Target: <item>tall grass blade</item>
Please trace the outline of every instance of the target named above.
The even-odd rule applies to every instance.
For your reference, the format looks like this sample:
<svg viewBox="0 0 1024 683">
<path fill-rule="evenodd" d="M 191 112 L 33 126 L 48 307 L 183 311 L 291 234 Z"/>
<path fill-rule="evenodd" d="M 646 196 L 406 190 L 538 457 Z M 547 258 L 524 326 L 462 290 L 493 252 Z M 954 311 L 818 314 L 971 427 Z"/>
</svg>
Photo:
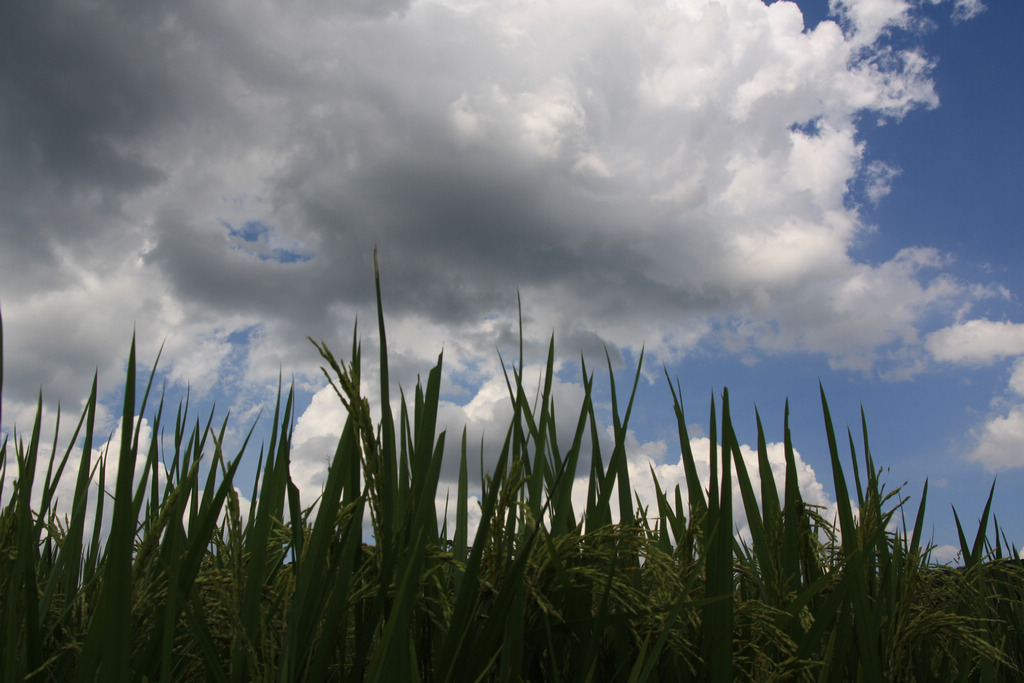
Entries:
<svg viewBox="0 0 1024 683">
<path fill-rule="evenodd" d="M 34 422 L 27 450 L 22 443 L 16 443 L 15 448 L 19 475 L 13 491 L 15 510 L 14 520 L 15 554 L 11 573 L 12 579 L 7 586 L 6 604 L 10 606 L 6 616 L 6 656 L 5 674 L 22 679 L 27 672 L 36 670 L 42 663 L 42 644 L 39 637 L 39 616 L 37 570 L 38 556 L 38 537 L 31 507 L 31 498 L 38 457 L 42 410 L 42 395 L 40 391 Z M 19 646 L 19 634 L 24 634 L 25 640 L 24 651 Z"/>
<path fill-rule="evenodd" d="M 707 512 L 708 504 L 704 491 L 701 487 L 699 477 L 686 426 L 684 410 L 680 400 L 681 392 L 674 388 L 666 369 L 665 374 L 672 397 L 674 411 L 676 418 L 678 434 L 681 450 L 681 457 L 683 464 L 690 508 L 696 511 L 699 517 L 703 518 Z"/>
<path fill-rule="evenodd" d="M 113 513 L 105 552 L 103 578 L 99 601 L 85 643 L 81 661 L 77 670 L 76 680 L 83 681 L 96 677 L 100 680 L 128 680 L 132 638 L 131 594 L 122 588 L 132 583 L 132 548 L 135 534 L 136 512 L 133 497 L 133 482 L 138 450 L 138 433 L 135 427 L 135 374 L 136 356 L 135 339 L 133 334 L 128 360 L 121 428 L 121 440 L 115 484 Z"/>
<path fill-rule="evenodd" d="M 733 629 L 734 613 L 732 512 L 731 455 L 740 456 L 732 426 L 728 392 L 724 389 L 722 399 L 721 477 L 720 498 L 710 510 L 708 520 L 713 526 L 708 536 L 706 565 L 707 571 L 706 596 L 710 601 L 704 608 L 704 650 L 708 657 L 711 679 L 718 681 L 732 680 L 733 674 Z M 717 494 L 713 473 L 711 495 Z M 713 459 L 718 457 L 718 453 L 712 453 Z"/>
<path fill-rule="evenodd" d="M 763 597 L 769 602 L 774 602 L 774 591 L 776 586 L 775 565 L 771 546 L 767 537 L 758 500 L 734 434 L 729 446 L 732 456 L 745 513 L 750 532 L 754 555 L 757 561 L 757 567 L 762 578 L 761 587 Z M 767 511 L 772 511 L 767 500 L 764 504 Z M 763 442 L 763 434 L 759 433 L 759 442 Z M 761 471 L 762 485 L 766 474 Z M 769 469 L 767 476 L 773 478 Z"/>
<path fill-rule="evenodd" d="M 863 553 L 873 545 L 873 539 L 861 538 L 855 522 L 842 466 L 839 457 L 833 425 L 823 388 L 820 387 L 821 398 L 829 449 L 833 470 L 833 477 L 842 537 L 842 547 L 847 559 L 847 565 L 844 580 L 857 582 L 851 590 L 852 614 L 858 648 L 857 655 L 863 676 L 868 680 L 882 680 L 882 668 L 878 650 L 877 634 L 871 629 L 874 621 L 869 604 L 869 576 L 858 562 L 856 571 L 849 563 L 851 558 L 857 557 L 863 563 Z M 871 511 L 862 508 L 862 517 Z"/>
<path fill-rule="evenodd" d="M 380 407 L 381 411 L 380 436 L 380 453 L 364 454 L 370 461 L 369 479 L 376 487 L 376 497 L 383 503 L 379 513 L 381 517 L 375 533 L 383 553 L 389 554 L 395 546 L 391 538 L 395 531 L 395 491 L 397 487 L 395 425 L 390 403 L 390 384 L 387 347 L 377 252 L 375 247 L 374 252 L 374 269 L 379 341 Z M 395 559 L 389 556 L 384 558 L 385 562 L 391 562 Z"/>
</svg>

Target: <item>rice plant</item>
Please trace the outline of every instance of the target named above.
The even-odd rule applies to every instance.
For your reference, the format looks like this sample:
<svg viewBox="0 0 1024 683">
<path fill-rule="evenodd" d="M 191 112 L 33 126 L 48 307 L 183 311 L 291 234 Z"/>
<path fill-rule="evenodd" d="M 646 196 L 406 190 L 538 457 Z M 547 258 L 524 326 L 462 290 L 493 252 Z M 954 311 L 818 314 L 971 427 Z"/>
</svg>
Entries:
<svg viewBox="0 0 1024 683">
<path fill-rule="evenodd" d="M 702 488 L 678 390 L 667 377 L 678 426 L 686 489 L 656 485 L 656 509 L 641 506 L 630 483 L 626 436 L 641 368 L 624 402 L 617 395 L 610 361 L 613 446 L 602 452 L 593 399 L 594 376 L 582 362 L 584 395 L 572 434 L 557 434 L 553 397 L 554 339 L 536 397 L 524 387 L 522 357 L 505 370 L 512 415 L 494 468 L 480 481 L 480 522 L 469 537 L 469 449 L 462 433 L 454 526 L 439 522 L 434 506 L 447 436 L 436 428 L 443 357 L 392 414 L 385 324 L 377 274 L 380 404 L 376 413 L 359 390 L 364 358 L 355 333 L 347 362 L 315 340 L 328 378 L 348 412 L 319 498 L 302 501 L 289 464 L 295 408 L 293 392 L 280 391 L 267 443 L 224 453 L 227 423 L 193 415 L 187 397 L 170 417 L 161 397 L 151 409 L 152 373 L 140 397 L 136 393 L 134 341 L 129 352 L 120 441 L 96 456 L 96 382 L 66 450 L 43 447 L 42 401 L 27 434 L 11 433 L 0 446 L 0 662 L 4 680 L 297 681 L 750 681 L 1019 680 L 1024 674 L 1024 571 L 990 515 L 991 494 L 972 539 L 956 517 L 965 566 L 955 569 L 934 565 L 922 534 L 927 484 L 914 511 L 901 490 L 887 490 L 869 449 L 866 425 L 843 457 L 823 392 L 822 405 L 839 519 L 829 520 L 800 497 L 787 409 L 784 428 L 786 476 L 780 491 L 772 475 L 759 416 L 757 472 L 747 470 L 733 426 L 727 390 L 710 413 L 712 479 Z M 57 513 L 56 489 L 71 457 L 79 460 L 69 514 Z M 236 475 L 242 456 L 259 459 L 244 515 Z M 746 541 L 736 535 L 732 496 L 737 481 L 750 532 Z M 154 435 L 169 431 L 171 438 L 140 447 L 141 415 L 148 414 Z M 589 481 L 585 505 L 575 506 L 570 493 L 577 478 Z"/>
</svg>

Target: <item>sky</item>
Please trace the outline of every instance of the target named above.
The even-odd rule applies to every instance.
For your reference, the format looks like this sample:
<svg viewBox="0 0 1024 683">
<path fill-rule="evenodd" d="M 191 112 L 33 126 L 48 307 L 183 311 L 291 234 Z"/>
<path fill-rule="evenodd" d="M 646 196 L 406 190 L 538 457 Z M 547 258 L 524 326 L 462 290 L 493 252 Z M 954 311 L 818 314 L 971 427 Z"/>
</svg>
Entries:
<svg viewBox="0 0 1024 683">
<path fill-rule="evenodd" d="M 305 497 L 315 498 L 344 417 L 307 336 L 345 352 L 357 321 L 367 360 L 377 352 L 372 253 L 378 251 L 394 388 L 411 389 L 444 351 L 441 425 L 455 444 L 464 426 L 491 460 L 509 415 L 500 360 L 518 360 L 518 300 L 522 302 L 526 376 L 535 378 L 553 333 L 556 349 L 555 400 L 568 427 L 581 399 L 579 357 L 596 371 L 600 418 L 609 424 L 606 349 L 621 393 L 645 353 L 629 440 L 633 484 L 646 497 L 653 466 L 664 488 L 681 482 L 678 439 L 666 374 L 679 384 L 693 440 L 706 436 L 708 408 L 727 386 L 740 441 L 756 445 L 755 407 L 777 454 L 787 399 L 805 498 L 827 508 L 835 503 L 819 394 L 820 382 L 838 428 L 859 432 L 864 409 L 873 455 L 891 489 L 904 483 L 914 509 L 928 480 L 928 529 L 942 559 L 953 559 L 953 505 L 971 533 L 995 481 L 994 511 L 1011 542 L 1024 547 L 1024 281 L 1024 168 L 1024 4 L 1014 0 L 534 0 L 246 1 L 156 3 L 49 1 L 0 5 L 0 294 L 4 359 L 2 425 L 7 434 L 28 430 L 41 390 L 47 417 L 78 412 L 98 371 L 103 434 L 114 431 L 132 333 L 145 370 L 163 347 L 157 379 L 172 401 L 188 390 L 194 403 L 230 415 L 232 439 L 268 419 L 280 378 L 294 383 L 299 401 L 292 472 Z M 375 399 L 375 367 L 367 367 L 365 391 Z M 449 457 L 441 478 L 453 482 L 457 464 Z"/>
</svg>

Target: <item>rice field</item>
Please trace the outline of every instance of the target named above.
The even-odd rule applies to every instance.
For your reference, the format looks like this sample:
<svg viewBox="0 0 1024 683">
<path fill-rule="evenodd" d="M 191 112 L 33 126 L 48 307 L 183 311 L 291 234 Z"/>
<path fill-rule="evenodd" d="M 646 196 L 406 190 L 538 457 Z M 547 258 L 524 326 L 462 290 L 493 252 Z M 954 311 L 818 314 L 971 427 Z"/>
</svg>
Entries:
<svg viewBox="0 0 1024 683">
<path fill-rule="evenodd" d="M 965 527 L 956 515 L 963 567 L 937 566 L 923 532 L 927 485 L 913 508 L 902 490 L 887 490 L 871 454 L 866 426 L 839 442 L 823 392 L 821 401 L 839 515 L 831 520 L 800 498 L 787 412 L 784 434 L 787 468 L 784 486 L 775 483 L 758 417 L 758 471 L 747 470 L 733 426 L 727 390 L 709 412 L 712 479 L 701 487 L 677 385 L 667 378 L 687 477 L 681 487 L 656 484 L 657 506 L 643 507 L 632 492 L 625 444 L 640 368 L 627 395 L 618 396 L 610 366 L 614 446 L 602 452 L 592 396 L 595 376 L 583 364 L 583 405 L 557 407 L 578 416 L 573 433 L 556 433 L 552 395 L 554 340 L 538 393 L 524 388 L 522 358 L 505 372 L 513 414 L 494 468 L 480 480 L 480 524 L 469 535 L 469 464 L 477 459 L 463 436 L 452 527 L 435 510 L 446 438 L 436 427 L 443 357 L 394 414 L 390 408 L 387 346 L 378 275 L 380 406 L 374 410 L 358 390 L 365 361 L 356 337 L 344 361 L 322 342 L 313 342 L 347 415 L 319 499 L 302 500 L 288 468 L 295 409 L 293 392 L 280 392 L 268 442 L 224 452 L 226 424 L 152 397 L 153 376 L 137 396 L 134 342 L 128 358 L 120 443 L 95 457 L 97 394 L 95 381 L 67 450 L 48 443 L 40 405 L 32 429 L 5 438 L 0 448 L 0 662 L 3 681 L 804 681 L 1004 681 L 1024 678 L 1024 568 L 990 516 L 991 493 L 976 527 Z M 69 513 L 58 513 L 54 494 L 71 457 L 80 458 Z M 750 538 L 735 534 L 733 482 L 738 482 Z M 140 447 L 141 414 L 172 438 Z M 255 482 L 235 478 L 242 455 L 260 462 Z M 573 504 L 572 485 L 581 476 L 589 481 L 585 505 Z M 239 489 L 252 503 L 244 513 Z"/>
</svg>

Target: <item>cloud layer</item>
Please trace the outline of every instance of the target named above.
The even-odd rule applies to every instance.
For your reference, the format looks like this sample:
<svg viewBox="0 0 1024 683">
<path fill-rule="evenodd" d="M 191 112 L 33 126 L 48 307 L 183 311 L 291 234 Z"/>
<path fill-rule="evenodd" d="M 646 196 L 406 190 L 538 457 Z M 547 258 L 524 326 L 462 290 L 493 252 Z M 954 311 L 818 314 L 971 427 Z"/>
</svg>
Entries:
<svg viewBox="0 0 1024 683">
<path fill-rule="evenodd" d="M 947 257 L 927 247 L 911 247 L 873 264 L 850 255 L 866 230 L 859 203 L 882 199 L 897 171 L 864 146 L 861 129 L 937 103 L 928 55 L 891 37 L 915 25 L 915 5 L 897 0 L 844 0 L 833 4 L 837 19 L 806 27 L 797 4 L 748 0 L 499 2 L 215 2 L 144 6 L 114 1 L 11 4 L 0 10 L 0 241 L 0 279 L 7 358 L 4 421 L 25 424 L 40 383 L 50 401 L 83 396 L 92 367 L 102 368 L 101 385 L 116 389 L 130 331 L 138 324 L 144 358 L 166 339 L 162 365 L 171 381 L 230 398 L 237 415 L 252 415 L 285 367 L 312 393 L 321 385 L 306 336 L 347 339 L 357 314 L 372 314 L 371 250 L 379 246 L 396 376 L 409 378 L 444 347 L 452 410 L 474 420 L 485 413 L 495 348 L 515 338 L 517 289 L 538 345 L 554 330 L 566 355 L 639 348 L 671 361 L 706 343 L 741 353 L 810 352 L 828 355 L 835 367 L 910 374 L 926 355 L 921 340 L 927 315 L 950 316 L 991 293 L 950 277 Z M 941 360 L 952 342 L 932 335 L 929 349 Z M 960 0 L 950 10 L 968 19 L 981 5 Z"/>
</svg>

